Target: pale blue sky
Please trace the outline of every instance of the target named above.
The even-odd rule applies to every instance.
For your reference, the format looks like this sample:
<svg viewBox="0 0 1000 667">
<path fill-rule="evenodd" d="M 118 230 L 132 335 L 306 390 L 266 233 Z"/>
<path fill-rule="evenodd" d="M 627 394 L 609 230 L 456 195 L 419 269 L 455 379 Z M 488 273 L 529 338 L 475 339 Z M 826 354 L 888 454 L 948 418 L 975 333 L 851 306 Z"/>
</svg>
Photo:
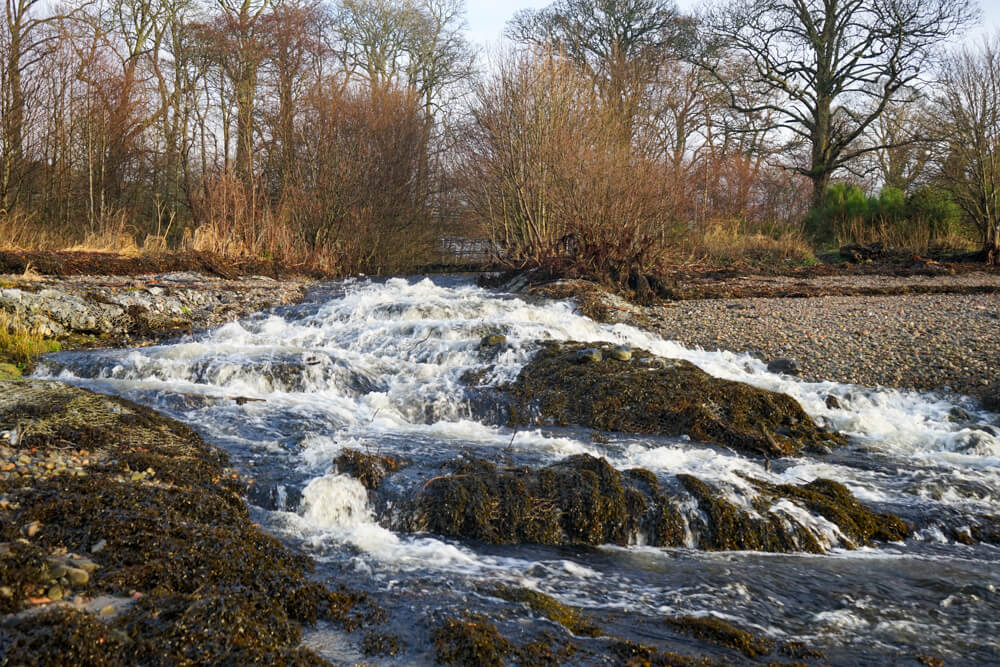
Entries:
<svg viewBox="0 0 1000 667">
<path fill-rule="evenodd" d="M 519 8 L 539 8 L 549 5 L 552 0 L 509 0 L 498 2 L 487 0 L 467 0 L 470 39 L 484 46 L 499 41 L 506 22 Z M 983 9 L 984 25 L 981 29 L 973 31 L 973 39 L 988 32 L 1000 29 L 1000 0 L 980 0 Z M 678 0 L 679 7 L 686 12 L 704 5 L 704 0 Z"/>
</svg>

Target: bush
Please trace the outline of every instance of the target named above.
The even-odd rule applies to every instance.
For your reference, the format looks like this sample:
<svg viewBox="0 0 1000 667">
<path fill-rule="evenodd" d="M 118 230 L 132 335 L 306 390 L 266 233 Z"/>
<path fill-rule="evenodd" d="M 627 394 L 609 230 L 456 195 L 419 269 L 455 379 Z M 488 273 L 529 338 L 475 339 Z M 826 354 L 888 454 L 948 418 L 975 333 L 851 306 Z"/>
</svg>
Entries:
<svg viewBox="0 0 1000 667">
<path fill-rule="evenodd" d="M 663 246 L 657 241 L 671 212 L 663 168 L 642 156 L 623 140 L 588 79 L 553 53 L 536 53 L 511 57 L 500 64 L 492 78 L 477 88 L 473 122 L 464 159 L 464 194 L 476 217 L 486 226 L 506 262 L 514 266 L 536 265 L 560 272 L 621 277 L 656 263 Z"/>
<path fill-rule="evenodd" d="M 810 211 L 805 225 L 814 242 L 844 245 L 866 244 L 878 242 L 888 247 L 901 248 L 916 252 L 970 248 L 974 242 L 963 227 L 961 210 L 948 191 L 928 185 L 922 186 L 909 195 L 894 187 L 883 187 L 876 197 L 868 197 L 858 186 L 840 183 L 829 187 L 824 208 Z"/>
</svg>

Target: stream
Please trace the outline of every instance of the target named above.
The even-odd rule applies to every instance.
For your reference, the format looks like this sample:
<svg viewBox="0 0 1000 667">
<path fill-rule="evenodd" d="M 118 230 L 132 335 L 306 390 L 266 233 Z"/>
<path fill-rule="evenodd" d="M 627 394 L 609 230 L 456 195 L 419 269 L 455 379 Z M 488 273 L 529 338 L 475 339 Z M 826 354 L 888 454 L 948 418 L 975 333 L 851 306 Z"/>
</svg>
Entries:
<svg viewBox="0 0 1000 667">
<path fill-rule="evenodd" d="M 44 358 L 35 375 L 127 397 L 196 427 L 207 441 L 228 451 L 235 466 L 254 481 L 249 499 L 254 518 L 273 534 L 316 559 L 319 577 L 370 593 L 388 612 L 387 629 L 401 636 L 403 651 L 383 664 L 429 664 L 435 659 L 429 632 L 443 617 L 471 611 L 489 615 L 504 634 L 530 640 L 539 629 L 565 635 L 564 629 L 483 591 L 486 585 L 501 584 L 537 590 L 585 611 L 609 634 L 682 652 L 712 655 L 715 649 L 665 627 L 663 617 L 714 616 L 779 642 L 803 642 L 837 664 L 912 664 L 925 653 L 956 663 L 1000 664 L 1000 547 L 954 539 L 979 518 L 1000 516 L 1000 418 L 959 397 L 803 381 L 767 372 L 763 361 L 739 354 L 691 350 L 631 326 L 599 324 L 576 313 L 571 302 L 540 302 L 476 286 L 468 277 L 352 279 L 316 287 L 305 301 L 162 345 L 133 349 L 63 352 Z M 850 549 L 833 524 L 798 507 L 785 509 L 823 538 L 824 554 L 779 554 L 651 547 L 642 545 L 585 547 L 498 546 L 398 530 L 396 499 L 413 492 L 459 455 L 536 468 L 583 453 L 606 458 L 618 471 L 641 466 L 664 480 L 679 473 L 695 474 L 738 506 L 749 506 L 755 492 L 746 478 L 800 485 L 822 476 L 843 483 L 862 503 L 912 522 L 918 529 L 907 541 Z M 595 433 L 580 427 L 511 428 L 493 424 L 475 409 L 462 376 L 476 371 L 492 386 L 513 381 L 544 339 L 619 343 L 692 362 L 710 374 L 791 395 L 815 421 L 848 435 L 849 445 L 826 455 L 805 455 L 767 461 L 688 439 Z M 332 460 L 347 448 L 405 459 L 411 464 L 387 479 L 376 504 L 357 480 L 337 473 Z M 362 654 L 356 638 L 324 624 L 305 633 L 304 643 L 333 662 L 379 662 Z M 613 663 L 602 639 L 575 638 L 583 650 L 571 662 L 589 664 Z M 504 349 L 486 359 L 479 344 L 483 335 L 504 334 Z M 753 660 L 721 648 L 714 656 L 728 661 Z"/>
</svg>

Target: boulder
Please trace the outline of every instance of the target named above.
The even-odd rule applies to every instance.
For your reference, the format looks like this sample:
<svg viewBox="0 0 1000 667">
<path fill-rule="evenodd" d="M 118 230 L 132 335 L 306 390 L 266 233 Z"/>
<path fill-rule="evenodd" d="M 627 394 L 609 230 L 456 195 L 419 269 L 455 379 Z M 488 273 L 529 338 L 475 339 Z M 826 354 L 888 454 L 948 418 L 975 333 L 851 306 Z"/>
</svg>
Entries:
<svg viewBox="0 0 1000 667">
<path fill-rule="evenodd" d="M 680 474 L 663 484 L 649 470 L 637 469 L 619 472 L 604 459 L 578 454 L 543 468 L 502 467 L 481 459 L 461 459 L 450 464 L 451 472 L 428 480 L 414 498 L 397 506 L 409 508 L 407 525 L 396 525 L 399 529 L 475 539 L 492 544 L 532 543 L 554 545 L 615 543 L 621 545 L 639 542 L 652 546 L 692 546 L 707 550 L 749 550 L 773 552 L 823 552 L 829 545 L 826 536 L 815 532 L 818 521 L 799 522 L 788 510 L 790 504 L 840 527 L 839 544 L 849 549 L 876 541 L 901 540 L 912 533 L 912 527 L 894 515 L 877 513 L 855 499 L 845 486 L 820 478 L 804 485 L 775 485 L 749 478 L 758 491 L 751 508 L 739 507 L 725 499 L 723 492 L 693 475 Z"/>
<path fill-rule="evenodd" d="M 656 357 L 642 350 L 633 349 L 630 360 L 613 363 L 578 363 L 581 353 L 592 348 L 583 344 L 550 342 L 524 367 L 515 382 L 505 388 L 509 397 L 510 425 L 580 425 L 600 430 L 675 436 L 687 435 L 694 439 L 731 448 L 742 453 L 770 456 L 795 455 L 803 450 L 824 451 L 844 443 L 843 437 L 817 426 L 792 397 L 746 384 L 712 377 L 690 362 Z"/>
<path fill-rule="evenodd" d="M 794 359 L 781 358 L 773 360 L 766 365 L 767 370 L 772 373 L 796 376 L 800 374 L 801 370 L 798 363 Z"/>
</svg>

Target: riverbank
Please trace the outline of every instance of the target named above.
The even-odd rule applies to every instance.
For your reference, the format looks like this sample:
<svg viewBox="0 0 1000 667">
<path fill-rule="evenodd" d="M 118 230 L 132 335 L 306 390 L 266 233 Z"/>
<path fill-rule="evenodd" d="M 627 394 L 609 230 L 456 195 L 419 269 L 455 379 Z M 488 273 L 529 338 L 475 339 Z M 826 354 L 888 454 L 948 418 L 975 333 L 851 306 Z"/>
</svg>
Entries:
<svg viewBox="0 0 1000 667">
<path fill-rule="evenodd" d="M 541 296 L 576 297 L 584 313 L 603 320 L 635 324 L 688 347 L 749 353 L 765 361 L 793 360 L 795 373 L 804 379 L 971 395 L 993 410 L 1000 409 L 1000 274 L 978 271 L 943 275 L 844 274 L 825 276 L 723 276 L 712 279 L 703 277 L 684 286 L 686 297 L 678 300 L 660 300 L 652 306 L 638 306 L 589 283 L 571 280 L 527 289 Z M 709 295 L 704 298 L 688 298 L 695 294 Z"/>
<path fill-rule="evenodd" d="M 64 349 L 88 347 L 139 346 L 168 337 L 216 326 L 254 312 L 299 301 L 312 281 L 303 277 L 278 280 L 258 275 L 227 279 L 191 271 L 140 275 L 76 275 L 65 277 L 29 273 L 0 275 L 0 314 L 27 334 L 38 339 L 57 343 Z M 16 362 L 3 358 L 0 350 L 0 362 Z"/>
</svg>

